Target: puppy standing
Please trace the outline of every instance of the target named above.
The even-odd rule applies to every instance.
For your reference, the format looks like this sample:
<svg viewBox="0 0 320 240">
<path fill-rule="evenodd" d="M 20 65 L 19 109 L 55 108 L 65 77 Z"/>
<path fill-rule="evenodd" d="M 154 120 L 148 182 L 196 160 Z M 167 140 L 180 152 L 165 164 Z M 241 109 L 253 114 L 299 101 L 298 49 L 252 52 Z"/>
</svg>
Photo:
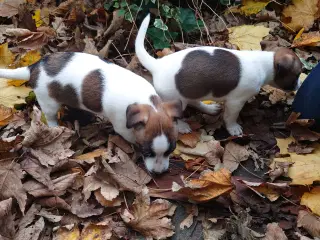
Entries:
<svg viewBox="0 0 320 240">
<path fill-rule="evenodd" d="M 150 20 L 150 14 L 143 20 L 136 39 L 136 53 L 142 65 L 152 73 L 154 87 L 162 99 L 168 100 L 179 99 L 183 102 L 183 111 L 188 104 L 207 114 L 215 114 L 219 112 L 220 106 L 216 104 L 206 105 L 201 102 L 203 100 L 225 101 L 224 121 L 228 132 L 232 135 L 242 135 L 242 128 L 237 122 L 238 116 L 246 101 L 258 93 L 262 86 L 267 84 L 288 91 L 296 90 L 298 83 L 298 78 L 302 70 L 302 65 L 299 59 L 293 51 L 288 49 L 282 48 L 274 52 L 252 51 L 240 51 L 214 47 L 198 47 L 187 49 L 165 56 L 160 59 L 156 59 L 149 55 L 144 46 L 144 40 Z M 190 132 L 190 128 L 185 122 L 179 122 L 179 132 L 183 133 Z"/>
<path fill-rule="evenodd" d="M 28 67 L 19 68 L 14 70 L 0 69 L 0 77 L 28 80 L 28 85 L 33 88 L 40 106 L 46 117 L 49 126 L 57 126 L 56 115 L 61 103 L 77 108 L 83 109 L 108 118 L 113 125 L 115 131 L 128 141 L 138 145 L 143 153 L 147 169 L 152 172 L 160 173 L 168 169 L 169 163 L 169 155 L 175 148 L 177 133 L 173 119 L 180 117 L 182 110 L 181 102 L 162 102 L 152 85 L 144 79 L 130 71 L 111 63 L 107 63 L 98 57 L 90 54 L 65 52 L 57 53 L 45 57 L 40 61 Z"/>
</svg>

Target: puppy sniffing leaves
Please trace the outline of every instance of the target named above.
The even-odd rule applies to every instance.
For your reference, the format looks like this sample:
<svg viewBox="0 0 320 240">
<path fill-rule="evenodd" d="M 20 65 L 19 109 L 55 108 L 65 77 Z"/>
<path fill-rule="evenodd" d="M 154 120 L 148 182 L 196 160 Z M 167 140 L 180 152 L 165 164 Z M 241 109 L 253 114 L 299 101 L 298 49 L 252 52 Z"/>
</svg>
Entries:
<svg viewBox="0 0 320 240">
<path fill-rule="evenodd" d="M 148 53 L 144 47 L 144 41 L 146 33 L 150 20 L 150 14 L 143 21 L 141 25 L 137 36 L 135 45 L 137 57 L 143 66 L 151 72 L 155 89 L 162 99 L 167 100 L 181 99 L 183 106 L 183 110 L 189 105 L 196 108 L 205 113 L 210 114 L 218 114 L 221 108 L 218 104 L 207 105 L 201 102 L 205 100 L 224 101 L 225 105 L 225 109 L 223 117 L 228 132 L 232 135 L 242 135 L 242 128 L 237 122 L 238 116 L 246 101 L 258 93 L 263 85 L 270 85 L 286 91 L 294 91 L 299 87 L 298 78 L 302 70 L 302 64 L 296 54 L 291 50 L 284 48 L 280 48 L 274 52 L 256 51 L 241 51 L 207 46 L 190 48 L 165 56 L 160 59 L 155 59 Z M 190 127 L 185 122 L 179 121 L 179 133 L 186 133 L 191 131 Z"/>
<path fill-rule="evenodd" d="M 27 84 L 34 90 L 39 104 L 47 120 L 49 127 L 57 126 L 56 114 L 62 103 L 75 108 L 82 109 L 107 118 L 112 124 L 115 131 L 128 141 L 137 145 L 144 154 L 145 163 L 148 171 L 159 173 L 166 171 L 169 165 L 169 155 L 175 148 L 177 133 L 175 119 L 180 117 L 182 113 L 182 105 L 180 101 L 163 102 L 149 82 L 132 72 L 114 64 L 108 63 L 93 55 L 82 53 L 61 52 L 47 56 L 38 62 L 30 66 L 16 69 L 0 69 L 0 77 L 14 79 L 28 80 Z"/>
</svg>

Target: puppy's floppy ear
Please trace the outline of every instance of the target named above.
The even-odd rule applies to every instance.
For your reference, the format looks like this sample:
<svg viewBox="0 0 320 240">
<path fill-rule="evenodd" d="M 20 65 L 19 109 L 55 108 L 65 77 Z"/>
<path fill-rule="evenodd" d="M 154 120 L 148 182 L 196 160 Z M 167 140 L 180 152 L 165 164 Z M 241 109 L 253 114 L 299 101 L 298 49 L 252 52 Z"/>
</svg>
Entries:
<svg viewBox="0 0 320 240">
<path fill-rule="evenodd" d="M 181 118 L 183 113 L 182 106 L 182 101 L 180 100 L 175 100 L 177 101 L 172 101 L 163 103 L 162 105 L 164 109 L 167 113 L 168 115 L 174 119 L 176 119 Z"/>
<path fill-rule="evenodd" d="M 129 129 L 133 127 L 137 127 L 139 125 L 145 125 L 148 120 L 149 116 L 149 112 L 147 108 L 146 110 L 146 107 L 139 104 L 133 103 L 135 104 L 131 104 L 127 107 L 126 114 L 126 127 Z"/>
</svg>

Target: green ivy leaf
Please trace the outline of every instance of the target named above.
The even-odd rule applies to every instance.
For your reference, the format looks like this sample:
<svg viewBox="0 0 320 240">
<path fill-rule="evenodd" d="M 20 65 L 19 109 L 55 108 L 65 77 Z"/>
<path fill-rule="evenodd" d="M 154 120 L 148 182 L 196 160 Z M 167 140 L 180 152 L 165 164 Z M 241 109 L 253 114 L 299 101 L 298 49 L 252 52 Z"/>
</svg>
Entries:
<svg viewBox="0 0 320 240">
<path fill-rule="evenodd" d="M 124 9 L 120 9 L 118 12 L 118 16 L 124 16 L 126 12 Z"/>
<path fill-rule="evenodd" d="M 156 0 L 151 0 L 151 2 L 155 4 Z"/>
<path fill-rule="evenodd" d="M 167 31 L 168 30 L 168 26 L 161 20 L 163 19 L 157 19 L 159 18 L 155 19 L 154 24 L 155 27 L 164 31 Z"/>
<path fill-rule="evenodd" d="M 134 21 L 132 13 L 128 12 L 126 12 L 125 15 L 125 20 L 126 20 L 132 23 Z"/>
<path fill-rule="evenodd" d="M 165 48 L 170 47 L 170 43 L 171 39 L 174 40 L 178 35 L 178 33 L 174 32 L 164 31 L 160 29 L 155 27 L 152 27 L 147 30 L 147 34 L 151 39 L 153 43 L 155 49 L 161 49 Z"/>
<path fill-rule="evenodd" d="M 179 8 L 178 17 L 178 19 L 176 19 L 180 22 L 182 30 L 186 32 L 188 32 L 187 33 L 197 29 L 204 26 L 203 22 L 200 19 L 200 22 L 196 20 L 195 13 L 195 12 L 188 8 Z M 198 25 L 199 23 L 199 27 Z"/>
<path fill-rule="evenodd" d="M 129 7 L 131 11 L 138 12 L 142 10 L 137 4 L 131 4 L 133 5 L 129 5 L 131 6 Z"/>
<path fill-rule="evenodd" d="M 116 8 L 119 8 L 120 7 L 119 2 L 115 2 L 113 6 Z"/>
<path fill-rule="evenodd" d="M 121 8 L 123 8 L 127 7 L 127 4 L 125 0 L 122 0 L 120 4 Z"/>
</svg>

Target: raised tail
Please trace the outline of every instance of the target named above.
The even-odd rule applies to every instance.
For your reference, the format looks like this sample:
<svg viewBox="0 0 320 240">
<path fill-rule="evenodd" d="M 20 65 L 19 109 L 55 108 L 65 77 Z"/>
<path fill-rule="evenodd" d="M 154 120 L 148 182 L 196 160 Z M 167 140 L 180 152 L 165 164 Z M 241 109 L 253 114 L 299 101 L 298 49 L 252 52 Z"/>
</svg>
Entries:
<svg viewBox="0 0 320 240">
<path fill-rule="evenodd" d="M 27 67 L 20 67 L 22 68 L 12 69 L 0 69 L 0 78 L 14 79 L 25 80 L 29 80 L 30 78 L 30 69 Z"/>
<path fill-rule="evenodd" d="M 157 60 L 149 54 L 146 50 L 144 46 L 144 41 L 150 20 L 150 14 L 148 14 L 143 21 L 139 29 L 136 39 L 135 44 L 135 48 L 136 54 L 139 60 L 143 66 L 151 72 L 151 73 L 155 71 L 157 66 L 156 63 Z"/>
</svg>

